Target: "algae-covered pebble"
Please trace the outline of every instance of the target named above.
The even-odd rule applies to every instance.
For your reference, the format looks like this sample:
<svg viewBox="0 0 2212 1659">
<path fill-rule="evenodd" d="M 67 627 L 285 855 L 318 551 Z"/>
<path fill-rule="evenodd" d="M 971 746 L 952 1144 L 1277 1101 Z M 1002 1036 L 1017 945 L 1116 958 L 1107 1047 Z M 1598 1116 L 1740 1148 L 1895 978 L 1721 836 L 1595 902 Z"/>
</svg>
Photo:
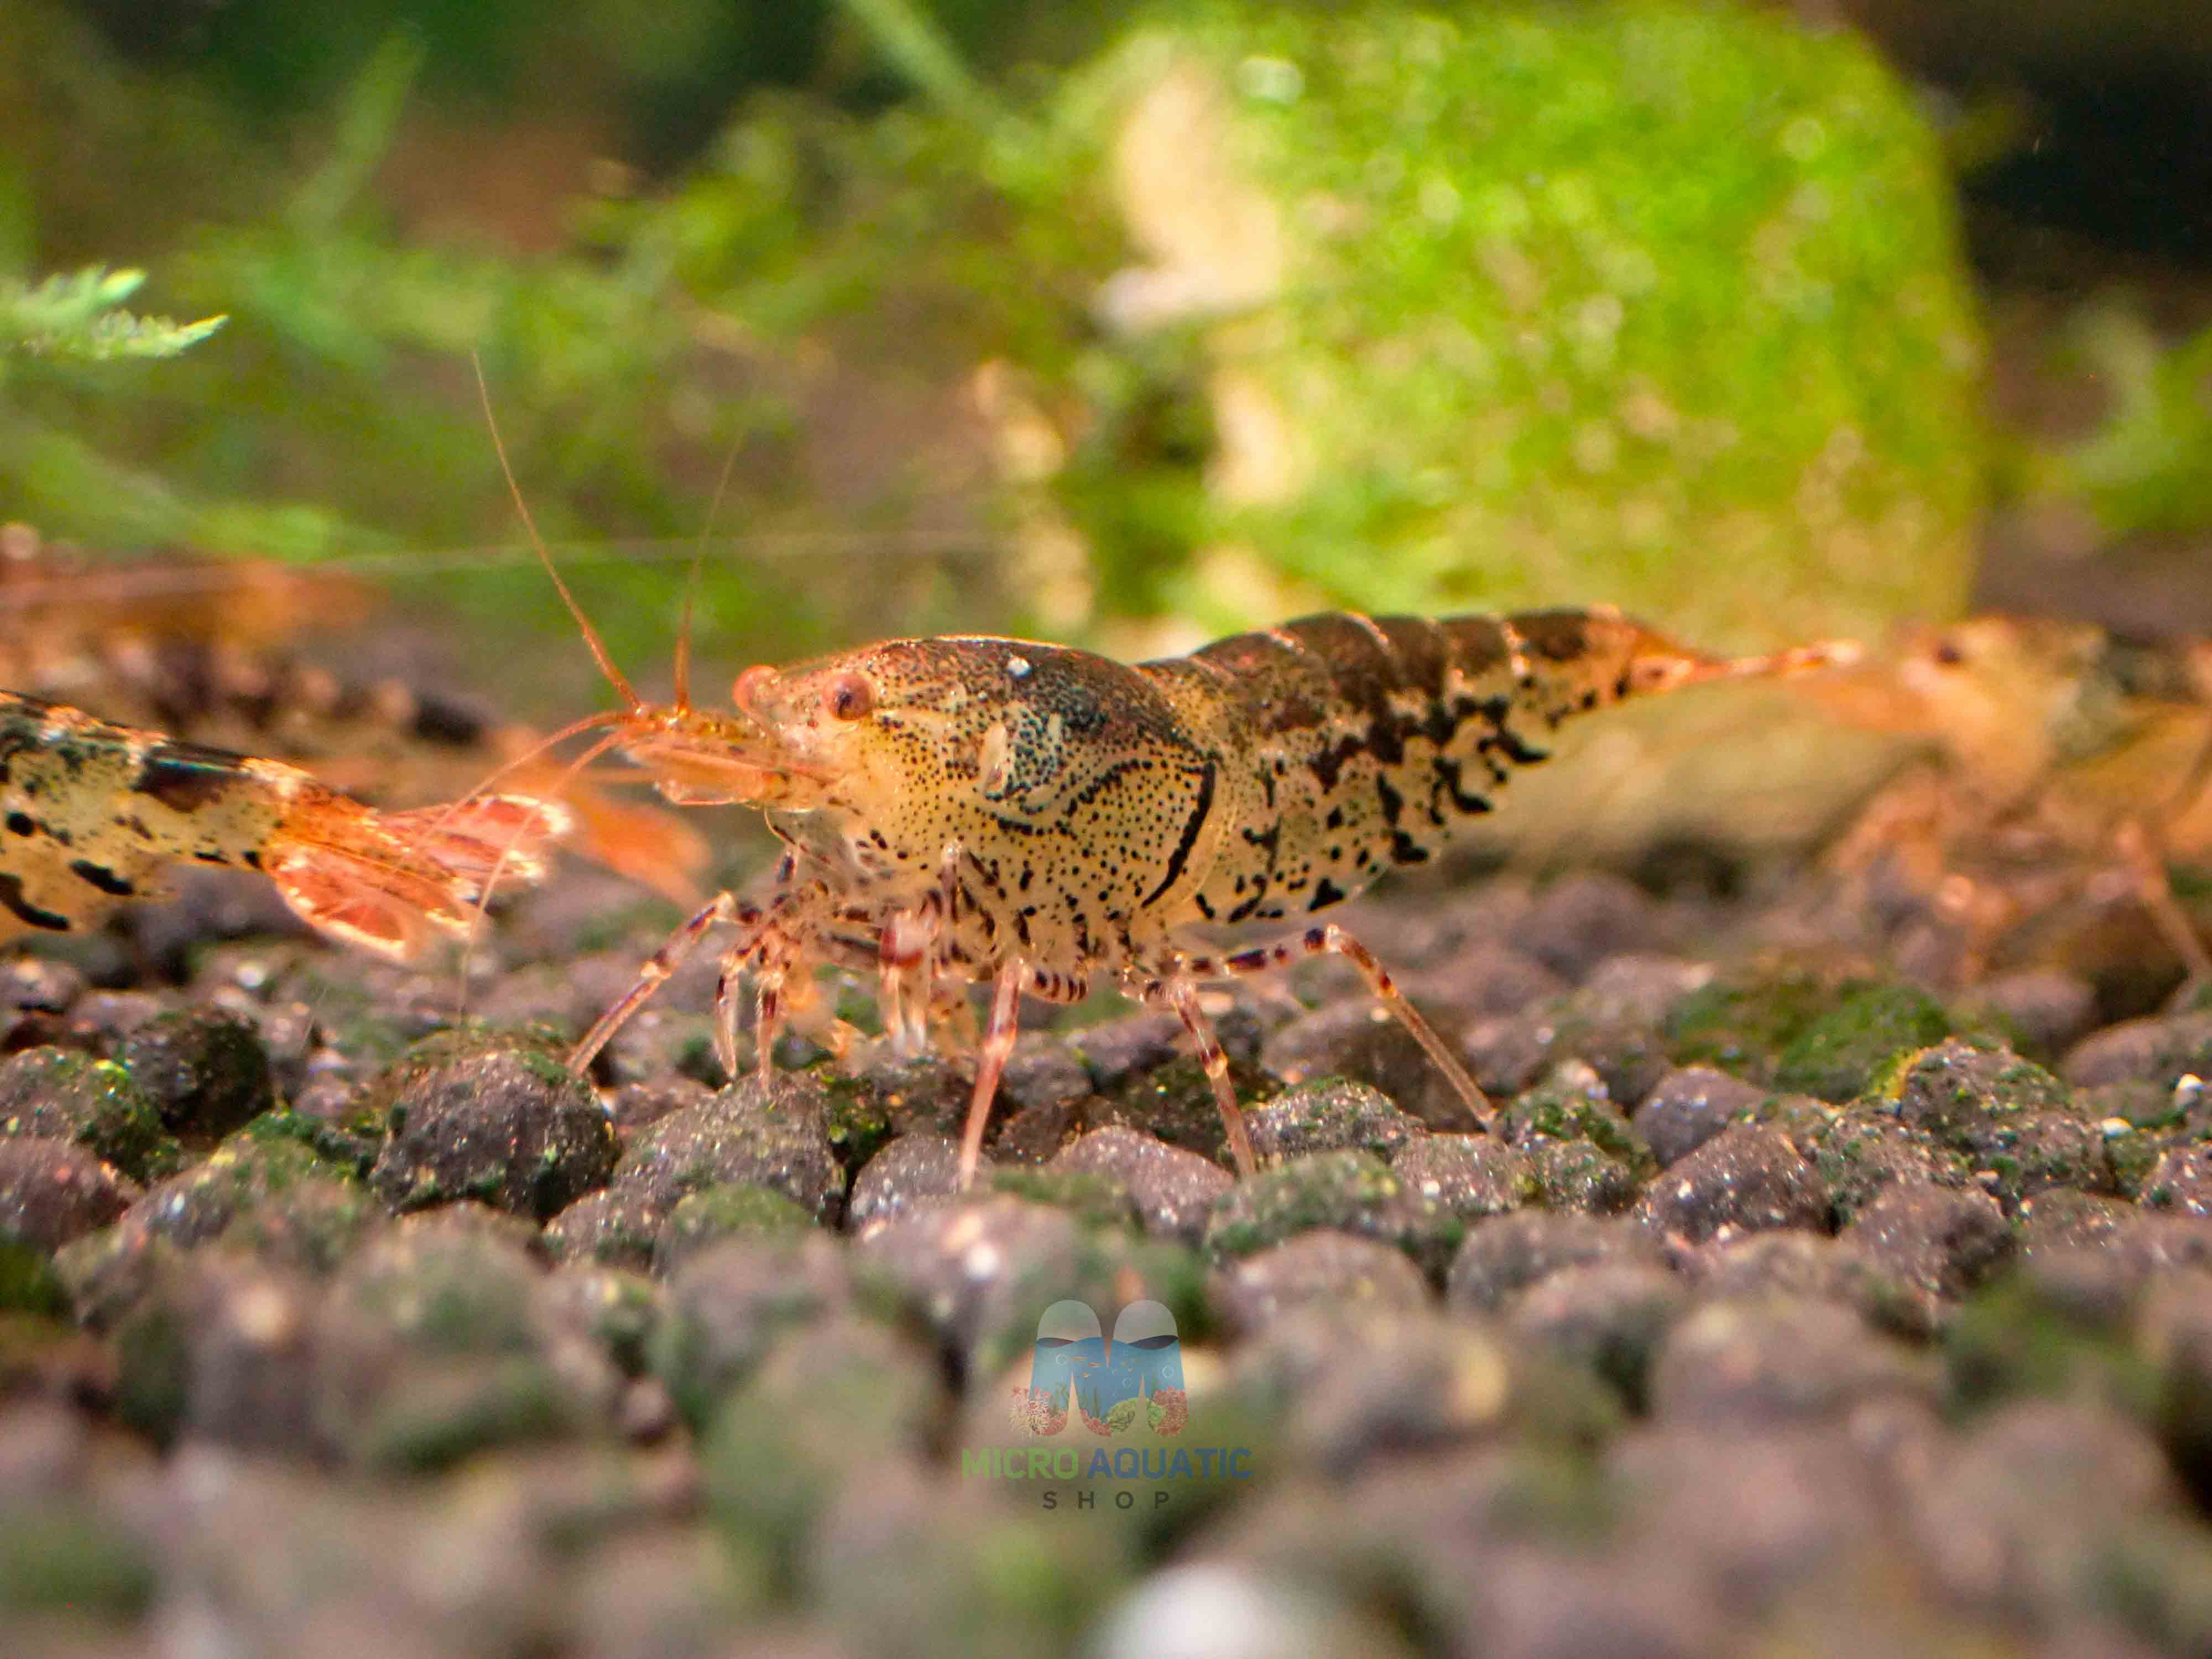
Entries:
<svg viewBox="0 0 2212 1659">
<path fill-rule="evenodd" d="M 2072 1106 L 2072 1091 L 2050 1072 L 2008 1051 L 1983 1048 L 1951 1038 L 1905 1059 L 1888 1093 L 1897 1101 L 1900 1117 L 1906 1122 L 1954 1144 L 1965 1144 L 1995 1119 L 2032 1111 L 2067 1110 Z"/>
<path fill-rule="evenodd" d="M 76 1141 L 137 1182 L 156 1178 L 173 1166 L 179 1155 L 175 1143 L 166 1134 L 155 1106 L 122 1066 L 55 1048 L 34 1048 L 0 1060 L 0 1136 L 48 1137 Z"/>
<path fill-rule="evenodd" d="M 1250 1255 L 1313 1228 L 1331 1228 L 1379 1240 L 1405 1250 L 1423 1267 L 1439 1274 L 1464 1234 L 1466 1224 L 1440 1204 L 1425 1199 L 1370 1153 L 1346 1150 L 1300 1158 L 1240 1182 L 1218 1201 L 1204 1239 L 1206 1251 L 1216 1261 Z"/>
<path fill-rule="evenodd" d="M 883 1483 L 897 1465 L 924 1455 L 926 1431 L 939 1410 L 942 1388 L 933 1357 L 902 1342 L 885 1328 L 850 1318 L 836 1318 L 798 1329 L 776 1346 L 759 1370 L 721 1401 L 702 1438 L 701 1455 L 708 1515 L 736 1544 L 763 1553 L 787 1586 L 794 1579 L 820 1520 L 848 1480 Z"/>
<path fill-rule="evenodd" d="M 1254 1151 L 1262 1159 L 1293 1158 L 1313 1152 L 1358 1149 L 1387 1158 L 1424 1132 L 1420 1121 L 1400 1110 L 1391 1099 L 1371 1085 L 1340 1076 L 1325 1076 L 1310 1082 L 1298 1082 L 1245 1114 Z"/>
<path fill-rule="evenodd" d="M 653 1257 L 654 1269 L 664 1276 L 690 1255 L 725 1238 L 754 1237 L 769 1238 L 800 1237 L 814 1230 L 815 1219 L 785 1194 L 771 1188 L 746 1183 L 725 1183 L 689 1194 L 677 1202 L 660 1226 Z"/>
<path fill-rule="evenodd" d="M 550 1044 L 528 1034 L 513 1037 L 458 1031 L 419 1043 L 373 1085 L 370 1092 L 386 1110 L 391 1130 L 370 1176 L 371 1186 L 395 1209 L 410 1210 L 471 1199 L 543 1221 L 608 1178 L 617 1155 L 613 1127 L 584 1083 L 560 1064 Z"/>
<path fill-rule="evenodd" d="M 802 1238 L 726 1238 L 682 1262 L 669 1280 L 664 1313 L 651 1340 L 647 1357 L 653 1373 L 665 1385 L 678 1409 L 696 1428 L 708 1422 L 722 1397 L 748 1377 L 786 1331 L 820 1321 L 850 1306 L 851 1287 L 844 1258 L 829 1237 L 816 1233 Z"/>
<path fill-rule="evenodd" d="M 1510 1143 L 1520 1144 L 1540 1137 L 1557 1142 L 1583 1141 L 1643 1176 L 1656 1168 L 1650 1147 L 1631 1125 L 1594 1071 L 1580 1062 L 1568 1062 L 1556 1068 L 1544 1082 L 1518 1097 L 1500 1114 L 1500 1130 Z"/>
<path fill-rule="evenodd" d="M 1115 1176 L 1104 1171 L 1060 1168 L 1045 1170 L 1004 1169 L 993 1171 L 983 1183 L 989 1191 L 1063 1209 L 1087 1227 L 1133 1228 L 1138 1218 L 1130 1192 Z"/>
<path fill-rule="evenodd" d="M 633 1139 L 613 1170 L 613 1188 L 654 1205 L 672 1206 L 685 1194 L 729 1182 L 759 1185 L 781 1192 L 817 1221 L 828 1220 L 843 1194 L 846 1178 L 827 1127 L 840 1091 L 815 1073 L 777 1074 L 767 1081 L 750 1076 L 704 1101 L 664 1116 Z"/>
<path fill-rule="evenodd" d="M 243 1125 L 274 1104 L 270 1056 L 258 1033 L 246 1020 L 218 1009 L 201 1007 L 166 1012 L 136 1027 L 124 1041 L 120 1059 L 155 1104 L 168 1128 L 219 1136 Z"/>
</svg>

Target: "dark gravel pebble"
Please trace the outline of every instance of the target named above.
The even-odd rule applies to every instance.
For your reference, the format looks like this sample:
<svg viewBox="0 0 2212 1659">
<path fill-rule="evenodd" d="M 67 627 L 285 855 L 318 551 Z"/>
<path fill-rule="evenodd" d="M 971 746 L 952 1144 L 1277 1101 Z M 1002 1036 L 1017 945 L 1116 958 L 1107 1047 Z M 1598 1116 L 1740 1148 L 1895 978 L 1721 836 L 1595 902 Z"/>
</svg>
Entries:
<svg viewBox="0 0 2212 1659">
<path fill-rule="evenodd" d="M 1512 1371 L 1501 1334 L 1474 1321 L 1443 1317 L 1431 1309 L 1403 1310 L 1381 1307 L 1316 1310 L 1276 1320 L 1249 1342 L 1236 1364 L 1240 1382 L 1288 1406 L 1292 1449 L 1326 1474 L 1340 1475 L 1380 1453 L 1435 1456 L 1443 1449 L 1499 1427 L 1512 1404 Z"/>
<path fill-rule="evenodd" d="M 220 1137 L 241 1126 L 275 1104 L 270 1055 L 254 1026 L 235 1015 L 204 1006 L 164 1012 L 137 1026 L 124 1041 L 118 1058 L 154 1102 L 166 1127 L 174 1132 Z"/>
<path fill-rule="evenodd" d="M 1146 1232 L 1195 1246 L 1202 1238 L 1215 1204 L 1235 1183 L 1233 1176 L 1211 1160 L 1121 1125 L 1092 1131 L 1066 1147 L 1053 1162 L 1052 1169 L 1110 1176 L 1129 1196 Z"/>
<path fill-rule="evenodd" d="M 2047 1620 L 2059 1614 L 2076 1591 L 2080 1565 L 2130 1522 L 2148 1515 L 2179 1512 L 2179 1493 L 2166 1459 L 2151 1437 L 2112 1409 L 2091 1403 L 2027 1400 L 2005 1405 L 1978 1424 L 1917 1489 L 1908 1524 L 1924 1553 L 1927 1568 L 1945 1592 L 1970 1606 Z"/>
<path fill-rule="evenodd" d="M 1079 1279 L 1079 1226 L 1063 1209 L 996 1194 L 905 1212 L 873 1225 L 858 1239 L 859 1261 L 894 1286 L 902 1301 L 921 1316 L 953 1355 L 967 1356 L 1033 1341 L 1036 1316 L 1056 1296 L 1071 1294 Z"/>
<path fill-rule="evenodd" d="M 1985 1133 L 1993 1120 L 2037 1112 L 2063 1111 L 2071 1106 L 2071 1091 L 2053 1074 L 2007 1050 L 1981 1048 L 1952 1038 L 1920 1051 L 1905 1064 L 1893 1092 L 1902 1121 L 1955 1146 L 1969 1146 Z"/>
<path fill-rule="evenodd" d="M 868 1161 L 854 1179 L 846 1207 L 845 1222 L 848 1229 L 855 1231 L 915 1205 L 951 1197 L 958 1189 L 959 1144 L 950 1137 L 918 1132 L 900 1136 Z"/>
<path fill-rule="evenodd" d="M 1565 1267 L 1545 1277 L 1516 1301 L 1509 1316 L 1508 1328 L 1515 1336 L 1594 1370 L 1619 1390 L 1632 1409 L 1643 1408 L 1651 1358 L 1666 1331 L 1688 1308 L 1691 1294 L 1681 1279 L 1667 1268 L 1639 1262 L 1609 1262 Z"/>
<path fill-rule="evenodd" d="M 1975 1289 L 2012 1257 L 2015 1240 L 1999 1206 L 1973 1188 L 1945 1188 L 1917 1180 L 1893 1182 L 1859 1211 L 1843 1237 L 1865 1252 L 1868 1258 L 1906 1284 L 1937 1297 L 1954 1300 Z"/>
<path fill-rule="evenodd" d="M 1670 1071 L 1662 1076 L 1634 1110 L 1631 1121 L 1662 1167 L 1670 1165 L 1710 1140 L 1737 1117 L 1754 1111 L 1771 1091 L 1708 1067 L 1687 1067 Z"/>
<path fill-rule="evenodd" d="M 818 1221 L 831 1219 L 843 1194 L 845 1176 L 834 1154 L 826 1125 L 833 1097 L 815 1074 L 778 1074 L 765 1086 L 756 1076 L 727 1087 L 707 1101 L 668 1115 L 641 1133 L 622 1154 L 613 1170 L 613 1189 L 651 1205 L 672 1205 L 686 1193 L 732 1182 L 764 1186 L 782 1193 Z"/>
<path fill-rule="evenodd" d="M 1400 1110 L 1390 1097 L 1368 1084 L 1330 1075 L 1310 1084 L 1292 1080 L 1292 1086 L 1244 1113 L 1255 1153 L 1262 1161 L 1293 1158 L 1316 1152 L 1359 1149 L 1386 1158 L 1425 1133 L 1421 1121 Z"/>
<path fill-rule="evenodd" d="M 659 1204 L 630 1190 L 609 1188 L 587 1194 L 556 1215 L 544 1226 L 544 1244 L 556 1261 L 647 1271 L 652 1267 L 660 1227 L 672 1205 Z"/>
<path fill-rule="evenodd" d="M 40 1137 L 0 1138 L 0 1244 L 18 1244 L 47 1255 L 114 1220 L 140 1195 L 136 1186 L 86 1149 L 67 1141 Z"/>
<path fill-rule="evenodd" d="M 1663 949 L 1665 931 L 1657 904 L 1626 878 L 1597 872 L 1566 875 L 1546 888 L 1506 934 L 1507 943 L 1571 981 L 1580 981 L 1603 959 L 1624 953 Z"/>
<path fill-rule="evenodd" d="M 686 1419 L 696 1427 L 709 1422 L 720 1401 L 747 1378 L 785 1332 L 830 1317 L 850 1306 L 851 1285 L 844 1256 L 830 1238 L 819 1236 L 803 1239 L 740 1239 L 722 1241 L 684 1261 L 668 1281 L 665 1309 L 650 1345 L 650 1366 Z"/>
<path fill-rule="evenodd" d="M 1875 1331 L 1847 1309 L 1796 1297 L 1708 1302 L 1674 1325 L 1652 1366 L 1650 1385 L 1650 1411 L 1655 1421 L 1728 1427 L 1838 1417 L 1864 1402 L 1893 1397 L 1932 1402 L 1936 1386 L 1935 1369 L 1904 1345 Z"/>
<path fill-rule="evenodd" d="M 392 1131 L 368 1177 L 374 1188 L 392 1208 L 409 1211 L 470 1198 L 541 1220 L 555 1215 L 584 1193 L 605 1183 L 615 1165 L 617 1148 L 612 1127 L 588 1088 L 538 1047 L 453 1048 L 434 1040 L 400 1062 L 372 1091 L 385 1103 Z"/>
<path fill-rule="evenodd" d="M 1776 1295 L 1852 1306 L 1873 1325 L 1902 1334 L 1924 1338 L 1937 1330 L 1943 1311 L 1934 1292 L 1916 1286 L 1874 1258 L 1852 1234 L 1834 1237 L 1802 1231 L 1750 1234 L 1717 1242 L 1674 1257 L 1674 1265 L 1705 1299 L 1753 1299 Z"/>
<path fill-rule="evenodd" d="M 2142 1201 L 2150 1207 L 2195 1217 L 2212 1216 L 2212 1149 L 2198 1144 L 2172 1148 L 2162 1153 L 2142 1187 Z"/>
<path fill-rule="evenodd" d="M 2033 1053 L 2052 1055 L 2067 1048 L 2093 1028 L 2097 1015 L 2096 988 L 2083 975 L 2056 969 L 2038 969 L 1994 976 L 1974 988 L 1973 1006 L 1988 1011 L 2018 1034 L 2021 1042 Z"/>
<path fill-rule="evenodd" d="M 1209 1277 L 1207 1299 L 1230 1330 L 1242 1334 L 1255 1331 L 1285 1314 L 1309 1307 L 1419 1309 L 1427 1306 L 1433 1296 L 1427 1280 L 1405 1254 L 1383 1243 L 1331 1230 L 1316 1230 L 1224 1266 Z"/>
<path fill-rule="evenodd" d="M 1524 1211 L 1482 1222 L 1473 1228 L 1451 1263 L 1446 1283 L 1446 1301 L 1451 1308 L 1475 1312 L 1495 1311 L 1552 1273 L 1570 1267 L 1613 1262 L 1656 1263 L 1661 1261 L 1659 1249 L 1646 1231 L 1626 1222 L 1606 1222 L 1584 1215 Z"/>
<path fill-rule="evenodd" d="M 1392 1170 L 1414 1195 L 1468 1224 L 1507 1212 L 1533 1200 L 1540 1190 L 1539 1181 L 1525 1154 L 1488 1136 L 1458 1133 L 1426 1134 L 1406 1144 L 1390 1161 Z"/>
<path fill-rule="evenodd" d="M 2140 1079 L 2169 1087 L 2185 1073 L 2212 1078 L 2212 1012 L 2128 1020 L 2090 1035 L 2068 1051 L 2059 1068 L 2066 1081 L 2080 1089 Z"/>
<path fill-rule="evenodd" d="M 1063 1041 L 1041 1033 L 1025 1033 L 1018 1038 L 1002 1077 L 1000 1096 L 1012 1109 L 1000 1124 L 993 1147 L 1000 1159 L 1039 1163 L 1050 1159 L 1081 1132 L 1093 1093 L 1091 1074 Z"/>
<path fill-rule="evenodd" d="M 1461 1130 L 1469 1126 L 1470 1110 L 1409 1030 L 1373 1000 L 1354 996 L 1294 1020 L 1268 1035 L 1260 1050 L 1262 1065 L 1294 1087 L 1269 1105 L 1277 1105 L 1310 1089 L 1356 1078 L 1371 1093 L 1376 1091 L 1409 1126 Z M 1361 1145 L 1386 1156 L 1396 1140 L 1304 1139 L 1298 1124 L 1286 1124 L 1287 1138 L 1270 1147 L 1260 1146 L 1255 1113 L 1255 1149 L 1263 1156 Z M 1429 1010 L 1432 1024 L 1439 1011 Z"/>
<path fill-rule="evenodd" d="M 715 1092 L 710 1085 L 688 1075 L 671 1073 L 650 1079 L 619 1085 L 608 1095 L 608 1112 L 619 1141 L 626 1147 L 639 1133 L 676 1111 L 703 1103 Z"/>
<path fill-rule="evenodd" d="M 665 1288 L 641 1274 L 617 1268 L 581 1264 L 560 1267 L 538 1281 L 537 1302 L 553 1328 L 580 1335 L 596 1346 L 627 1376 L 637 1376 L 644 1371 L 650 1344 L 663 1319 L 666 1304 Z M 654 1384 L 664 1400 L 668 1391 Z"/>
<path fill-rule="evenodd" d="M 1664 1236 L 1695 1243 L 1760 1231 L 1797 1228 L 1824 1231 L 1830 1221 L 1830 1201 L 1824 1184 L 1785 1136 L 1774 1130 L 1753 1125 L 1735 1125 L 1673 1164 L 1647 1189 L 1635 1212 L 1638 1219 Z"/>
</svg>

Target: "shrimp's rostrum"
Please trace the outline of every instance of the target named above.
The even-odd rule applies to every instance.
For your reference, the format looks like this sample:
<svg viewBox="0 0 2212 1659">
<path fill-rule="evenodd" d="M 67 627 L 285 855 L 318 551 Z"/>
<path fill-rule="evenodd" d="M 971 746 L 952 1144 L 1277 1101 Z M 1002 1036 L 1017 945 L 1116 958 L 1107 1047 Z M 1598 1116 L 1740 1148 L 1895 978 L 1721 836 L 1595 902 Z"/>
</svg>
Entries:
<svg viewBox="0 0 2212 1659">
<path fill-rule="evenodd" d="M 1072 1001 L 1103 973 L 1145 1004 L 1175 1010 L 1198 1043 L 1238 1168 L 1254 1164 L 1222 1053 L 1195 994 L 1203 981 L 1261 971 L 1311 951 L 1345 954 L 1449 1078 L 1479 1122 L 1487 1104 L 1456 1054 L 1397 992 L 1382 966 L 1338 927 L 1303 921 L 1357 893 L 1389 866 L 1425 862 L 1520 768 L 1544 760 L 1553 729 L 1577 714 L 1703 681 L 1793 673 L 1841 659 L 1849 647 L 1829 645 L 1731 660 L 1689 650 L 1607 609 L 1443 619 L 1325 614 L 1218 641 L 1187 658 L 1127 665 L 1074 648 L 1011 639 L 957 636 L 889 641 L 787 669 L 750 668 L 735 682 L 733 714 L 645 703 L 605 664 L 630 706 L 605 722 L 671 800 L 752 805 L 787 846 L 772 893 L 756 904 L 724 894 L 679 931 L 573 1054 L 582 1066 L 714 925 L 738 925 L 725 967 L 756 970 L 762 1067 L 793 973 L 819 961 L 850 962 L 872 942 L 884 977 L 887 1025 L 910 1036 L 927 1014 L 939 981 L 988 981 L 994 991 L 962 1152 L 963 1179 L 974 1171 L 1021 994 Z M 1224 954 L 1196 937 L 1205 925 L 1292 921 L 1304 924 L 1279 944 Z M 733 975 L 726 970 L 721 1026 L 726 1062 L 735 1055 Z"/>
<path fill-rule="evenodd" d="M 489 795 L 454 805 L 381 813 L 331 789 L 299 769 L 113 724 L 76 709 L 0 691 L 0 931 L 64 931 L 88 927 L 119 902 L 158 894 L 160 869 L 177 861 L 238 866 L 265 872 L 296 915 L 327 934 L 392 958 L 410 956 L 434 932 L 465 935 L 475 920 L 477 896 L 496 873 L 533 878 L 542 872 L 544 846 L 568 828 L 564 809 L 526 796 Z"/>
</svg>

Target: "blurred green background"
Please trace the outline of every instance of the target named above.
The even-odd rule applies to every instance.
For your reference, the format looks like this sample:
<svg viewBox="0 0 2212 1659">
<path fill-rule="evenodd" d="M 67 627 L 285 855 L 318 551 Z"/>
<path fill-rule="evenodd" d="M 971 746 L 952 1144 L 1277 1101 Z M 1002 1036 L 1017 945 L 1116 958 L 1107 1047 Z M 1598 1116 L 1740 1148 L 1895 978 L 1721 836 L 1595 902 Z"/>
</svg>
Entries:
<svg viewBox="0 0 2212 1659">
<path fill-rule="evenodd" d="M 1008 628 L 1142 653 L 1324 605 L 1437 611 L 1610 599 L 1715 643 L 1746 646 L 1958 611 L 1972 596 L 2095 603 L 2185 622 L 2212 517 L 2208 143 L 2188 118 L 2212 70 L 2212 27 L 2172 6 L 1799 4 L 1091 5 L 1030 0 L 369 0 L 337 9 L 248 0 L 5 0 L 0 6 L 0 514 L 105 554 L 170 547 L 348 564 L 448 628 L 550 639 L 571 632 L 520 539 L 469 362 L 479 359 L 523 492 L 617 653 L 649 684 L 664 675 L 692 546 L 702 545 L 702 649 L 718 665 L 896 632 Z M 76 355 L 21 324 L 32 283 L 95 263 L 145 270 L 129 309 L 226 325 L 171 357 Z M 576 651 L 501 649 L 501 695 L 574 708 Z"/>
</svg>

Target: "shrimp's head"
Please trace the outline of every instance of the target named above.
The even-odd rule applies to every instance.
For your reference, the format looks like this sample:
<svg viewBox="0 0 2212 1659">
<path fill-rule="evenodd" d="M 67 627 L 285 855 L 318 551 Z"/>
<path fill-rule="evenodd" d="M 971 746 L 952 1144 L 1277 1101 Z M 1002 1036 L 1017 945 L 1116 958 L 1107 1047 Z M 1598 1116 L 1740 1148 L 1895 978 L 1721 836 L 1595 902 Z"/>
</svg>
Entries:
<svg viewBox="0 0 2212 1659">
<path fill-rule="evenodd" d="M 1143 677 L 1123 665 L 1068 647 L 999 638 L 960 636 L 889 641 L 787 667 L 747 669 L 733 687 L 733 716 L 691 715 L 683 730 L 656 728 L 644 741 L 624 744 L 674 799 L 750 804 L 785 817 L 811 814 L 848 842 L 867 841 L 882 860 L 933 872 L 945 848 L 1010 823 L 1043 822 L 1107 771 L 1139 759 L 1158 762 L 1161 774 L 1197 769 L 1166 705 Z"/>
</svg>

